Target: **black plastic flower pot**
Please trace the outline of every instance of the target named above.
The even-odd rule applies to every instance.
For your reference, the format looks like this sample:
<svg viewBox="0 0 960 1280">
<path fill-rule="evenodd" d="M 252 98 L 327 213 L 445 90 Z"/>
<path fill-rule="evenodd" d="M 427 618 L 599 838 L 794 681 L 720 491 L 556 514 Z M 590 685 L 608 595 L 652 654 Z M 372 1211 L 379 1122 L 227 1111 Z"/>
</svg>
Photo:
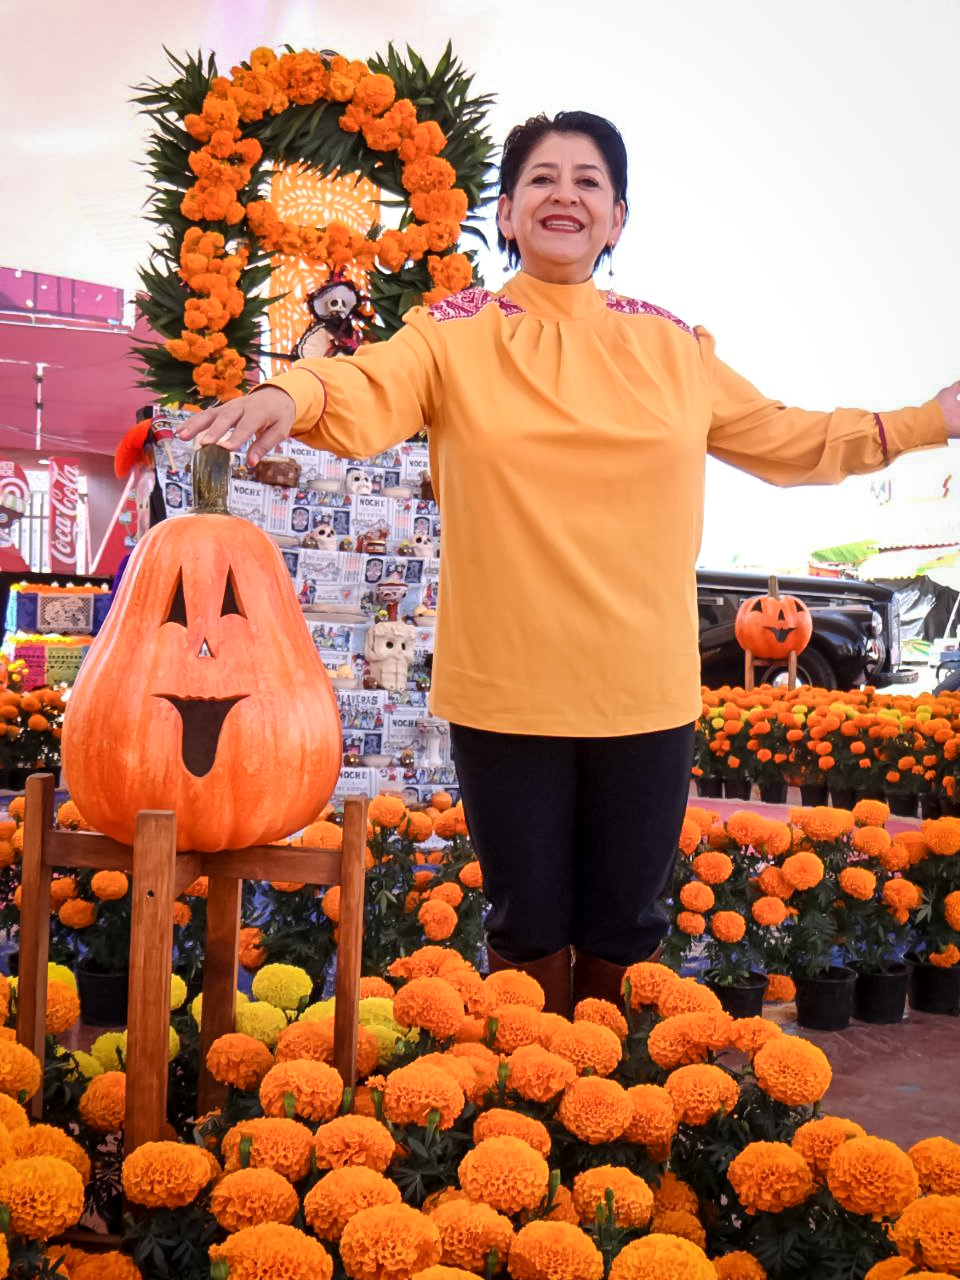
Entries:
<svg viewBox="0 0 960 1280">
<path fill-rule="evenodd" d="M 718 998 L 724 1010 L 732 1016 L 737 1018 L 761 1016 L 767 981 L 766 974 L 753 971 L 745 981 L 734 984 L 722 984 L 706 977 L 705 983 Z"/>
<path fill-rule="evenodd" d="M 926 795 L 921 795 L 919 799 L 919 805 L 920 817 L 924 819 L 936 819 L 943 816 L 943 812 L 940 795 L 928 794 Z"/>
<path fill-rule="evenodd" d="M 908 957 L 910 969 L 908 987 L 908 1005 L 913 1011 L 960 1017 L 960 966 L 943 968 Z"/>
<path fill-rule="evenodd" d="M 826 785 L 816 783 L 812 784 L 800 784 L 801 805 L 808 807 L 813 807 L 825 805 L 828 797 L 828 790 Z"/>
<path fill-rule="evenodd" d="M 702 797 L 713 798 L 721 798 L 723 794 L 723 780 L 718 777 L 702 777 L 696 779 L 696 786 L 697 794 Z"/>
<path fill-rule="evenodd" d="M 917 796 L 898 793 L 887 793 L 886 802 L 890 809 L 891 815 L 903 817 L 916 817 L 918 810 Z"/>
<path fill-rule="evenodd" d="M 78 967 L 76 974 L 82 1021 L 88 1025 L 98 1027 L 123 1027 L 127 1026 L 128 1000 L 128 973 L 118 973 L 104 974 Z"/>
<path fill-rule="evenodd" d="M 853 788 L 830 788 L 829 793 L 831 805 L 836 808 L 848 810 L 852 809 L 857 799 L 857 794 Z"/>
<path fill-rule="evenodd" d="M 816 977 L 795 977 L 797 1020 L 798 1025 L 811 1029 L 824 1030 L 842 1030 L 848 1026 L 852 1015 L 854 988 L 857 976 L 855 970 L 845 967 L 832 967 Z"/>
<path fill-rule="evenodd" d="M 748 779 L 738 778 L 724 779 L 723 786 L 723 791 L 724 797 L 728 799 L 745 800 L 749 800 L 751 795 L 752 785 Z"/>
<path fill-rule="evenodd" d="M 853 1017 L 861 1021 L 876 1024 L 892 1024 L 901 1021 L 904 1015 L 909 975 L 908 965 L 903 963 L 892 966 L 887 972 L 858 972 L 854 989 L 853 1006 Z"/>
<path fill-rule="evenodd" d="M 784 780 L 759 784 L 759 794 L 761 802 L 773 804 L 782 804 L 786 802 L 788 789 L 788 783 Z"/>
</svg>

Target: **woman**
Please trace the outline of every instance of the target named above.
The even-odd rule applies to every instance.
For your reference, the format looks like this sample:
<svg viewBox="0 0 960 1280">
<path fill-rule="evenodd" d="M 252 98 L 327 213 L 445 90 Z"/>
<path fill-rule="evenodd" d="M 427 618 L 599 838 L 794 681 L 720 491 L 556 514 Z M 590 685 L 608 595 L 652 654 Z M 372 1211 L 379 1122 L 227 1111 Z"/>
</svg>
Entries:
<svg viewBox="0 0 960 1280">
<path fill-rule="evenodd" d="M 586 994 L 618 1000 L 624 967 L 656 953 L 665 925 L 656 903 L 671 874 L 688 787 L 694 724 L 700 709 L 695 567 L 702 527 L 704 460 L 708 452 L 776 484 L 825 483 L 881 467 L 904 450 L 941 444 L 960 431 L 957 384 L 919 408 L 878 415 L 863 411 L 804 412 L 767 399 L 714 356 L 712 337 L 655 307 L 595 289 L 592 273 L 619 240 L 627 214 L 627 161 L 622 139 L 613 124 L 578 111 L 514 128 L 504 147 L 498 212 L 499 242 L 520 272 L 495 295 L 476 288 L 406 316 L 401 332 L 346 359 L 304 361 L 244 399 L 198 414 L 180 434 L 247 450 L 251 465 L 290 434 L 345 457 L 369 457 L 429 425 L 432 475 L 441 509 L 444 548 L 430 710 L 448 721 L 466 814 L 492 908 L 487 923 L 491 968 L 523 967 L 544 985 L 548 1009 L 563 1013 Z"/>
</svg>

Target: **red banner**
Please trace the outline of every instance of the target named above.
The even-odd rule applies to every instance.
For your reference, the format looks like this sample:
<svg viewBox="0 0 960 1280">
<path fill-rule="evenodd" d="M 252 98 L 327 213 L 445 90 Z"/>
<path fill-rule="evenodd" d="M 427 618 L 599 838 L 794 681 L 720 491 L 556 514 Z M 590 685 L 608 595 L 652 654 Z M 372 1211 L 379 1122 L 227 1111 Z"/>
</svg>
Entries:
<svg viewBox="0 0 960 1280">
<path fill-rule="evenodd" d="M 15 525 L 28 511 L 30 496 L 29 483 L 21 467 L 9 459 L 0 459 L 0 571 L 22 572 L 29 568 L 14 542 Z"/>
<path fill-rule="evenodd" d="M 77 524 L 79 465 L 77 458 L 50 457 L 49 466 L 49 549 L 50 573 L 74 575 L 77 569 Z"/>
</svg>

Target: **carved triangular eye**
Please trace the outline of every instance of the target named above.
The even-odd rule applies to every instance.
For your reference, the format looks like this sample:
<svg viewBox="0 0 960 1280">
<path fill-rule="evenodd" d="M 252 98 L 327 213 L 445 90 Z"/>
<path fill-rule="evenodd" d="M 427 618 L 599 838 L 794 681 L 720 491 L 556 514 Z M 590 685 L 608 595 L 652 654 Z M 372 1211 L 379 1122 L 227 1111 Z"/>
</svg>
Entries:
<svg viewBox="0 0 960 1280">
<path fill-rule="evenodd" d="M 183 586 L 182 572 L 178 572 L 176 585 L 173 596 L 164 621 L 176 623 L 185 627 L 187 626 L 187 614 Z"/>
<path fill-rule="evenodd" d="M 221 610 L 221 616 L 235 614 L 244 617 L 246 616 L 239 600 L 239 595 L 237 591 L 233 571 L 229 569 Z"/>
</svg>

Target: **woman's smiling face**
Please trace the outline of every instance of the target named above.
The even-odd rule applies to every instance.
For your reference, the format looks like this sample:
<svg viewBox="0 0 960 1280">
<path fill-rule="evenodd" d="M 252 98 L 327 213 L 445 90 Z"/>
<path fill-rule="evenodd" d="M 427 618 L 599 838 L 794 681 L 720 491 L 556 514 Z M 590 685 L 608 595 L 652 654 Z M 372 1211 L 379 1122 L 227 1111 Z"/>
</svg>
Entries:
<svg viewBox="0 0 960 1280">
<path fill-rule="evenodd" d="M 624 202 L 615 200 L 612 182 L 601 151 L 588 136 L 571 133 L 549 133 L 533 148 L 510 195 L 501 195 L 498 202 L 498 223 L 504 238 L 515 241 L 525 273 L 551 283 L 571 284 L 583 282 L 592 276 L 595 262 L 602 251 L 619 240 L 625 213 Z"/>
</svg>

